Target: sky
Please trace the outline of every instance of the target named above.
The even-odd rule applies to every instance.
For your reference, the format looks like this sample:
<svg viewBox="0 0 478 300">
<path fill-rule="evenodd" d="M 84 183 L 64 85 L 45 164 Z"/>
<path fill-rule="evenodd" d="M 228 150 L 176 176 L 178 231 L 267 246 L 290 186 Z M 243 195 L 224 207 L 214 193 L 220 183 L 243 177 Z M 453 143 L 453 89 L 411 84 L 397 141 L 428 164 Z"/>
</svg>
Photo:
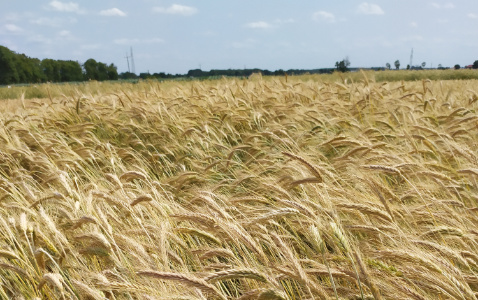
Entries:
<svg viewBox="0 0 478 300">
<path fill-rule="evenodd" d="M 30 57 L 77 61 L 83 63 L 90 58 L 117 66 L 119 72 L 128 71 L 128 57 L 132 47 L 136 72 L 183 74 L 192 69 L 229 69 L 258 68 L 272 70 L 333 68 L 336 62 L 348 57 L 352 67 L 381 67 L 399 60 L 403 69 L 409 63 L 413 47 L 413 65 L 421 65 L 424 61 L 427 67 L 469 65 L 478 59 L 478 0 L 441 1 L 437 0 L 373 0 L 369 2 L 350 0 L 331 1 L 319 0 L 154 0 L 75 0 L 71 1 L 47 0 L 0 0 L 0 44 L 18 53 L 23 53 Z"/>
</svg>

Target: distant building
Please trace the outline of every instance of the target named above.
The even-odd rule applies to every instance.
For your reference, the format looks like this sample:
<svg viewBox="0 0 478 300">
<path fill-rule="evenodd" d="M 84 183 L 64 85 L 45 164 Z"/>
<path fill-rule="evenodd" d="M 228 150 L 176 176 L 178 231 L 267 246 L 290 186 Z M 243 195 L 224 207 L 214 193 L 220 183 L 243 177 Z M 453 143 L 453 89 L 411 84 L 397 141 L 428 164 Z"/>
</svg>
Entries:
<svg viewBox="0 0 478 300">
<path fill-rule="evenodd" d="M 467 69 L 473 69 L 473 65 L 468 65 L 463 68 Z"/>
</svg>

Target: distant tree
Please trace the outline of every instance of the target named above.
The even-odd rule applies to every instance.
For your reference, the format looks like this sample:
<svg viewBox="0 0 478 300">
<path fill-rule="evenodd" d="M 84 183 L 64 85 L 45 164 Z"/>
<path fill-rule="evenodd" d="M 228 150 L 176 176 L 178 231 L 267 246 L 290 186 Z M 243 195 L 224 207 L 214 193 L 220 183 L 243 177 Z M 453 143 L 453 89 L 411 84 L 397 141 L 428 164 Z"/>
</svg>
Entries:
<svg viewBox="0 0 478 300">
<path fill-rule="evenodd" d="M 130 72 L 124 72 L 118 75 L 119 79 L 136 79 L 139 77 L 135 74 Z"/>
<path fill-rule="evenodd" d="M 117 80 L 118 78 L 117 68 L 113 64 L 107 65 L 105 63 L 99 62 L 93 59 L 88 59 L 83 65 L 84 72 L 84 76 L 86 80 L 96 80 L 100 81 L 109 80 Z"/>
<path fill-rule="evenodd" d="M 0 45 L 0 84 L 4 84 L 19 83 L 20 80 L 15 61 L 15 53 L 7 48 Z"/>
<path fill-rule="evenodd" d="M 43 82 L 45 81 L 45 77 L 41 69 L 41 62 L 39 59 L 35 58 L 29 58 L 30 62 L 31 66 L 32 64 L 33 71 L 32 75 L 31 82 Z M 81 67 L 80 70 L 81 72 Z"/>
<path fill-rule="evenodd" d="M 98 64 L 97 61 L 91 58 L 90 58 L 83 64 L 84 74 L 84 79 L 87 80 L 99 80 Z"/>
<path fill-rule="evenodd" d="M 478 69 L 478 60 L 475 60 L 475 61 L 472 66 L 473 69 Z"/>
<path fill-rule="evenodd" d="M 149 79 L 153 77 L 149 72 L 147 73 L 140 73 L 139 78 L 144 79 Z"/>
<path fill-rule="evenodd" d="M 405 69 L 410 70 L 411 66 L 408 64 L 407 63 L 407 68 Z"/>
<path fill-rule="evenodd" d="M 426 62 L 422 62 L 421 67 L 424 68 L 425 68 L 426 64 Z"/>
<path fill-rule="evenodd" d="M 156 78 L 167 78 L 167 77 L 166 73 L 162 72 L 158 73 L 153 73 L 152 76 Z"/>
<path fill-rule="evenodd" d="M 189 70 L 187 74 L 188 77 L 199 77 L 204 76 L 204 72 L 200 69 L 192 69 L 194 70 Z"/>
<path fill-rule="evenodd" d="M 80 65 L 77 61 L 73 61 L 69 60 L 71 61 L 58 61 L 58 62 L 60 66 L 60 77 L 62 82 L 82 81 L 83 79 L 82 69 Z"/>
<path fill-rule="evenodd" d="M 335 66 L 338 71 L 341 72 L 346 72 L 350 69 L 347 68 L 350 66 L 350 62 L 348 57 L 347 57 L 342 60 L 343 61 L 337 62 L 336 62 Z"/>
<path fill-rule="evenodd" d="M 97 80 L 101 81 L 108 80 L 108 75 L 107 66 L 105 63 L 99 62 L 97 64 L 98 78 Z"/>
<path fill-rule="evenodd" d="M 16 52 L 14 56 L 15 58 L 15 63 L 16 67 L 19 77 L 19 82 L 25 83 L 29 83 L 40 82 L 42 81 L 44 77 L 40 67 L 40 60 L 33 58 L 28 57 L 24 54 L 16 54 Z"/>
<path fill-rule="evenodd" d="M 458 64 L 457 63 L 454 67 L 454 69 L 458 70 L 459 69 L 462 67 Z"/>
<path fill-rule="evenodd" d="M 45 80 L 45 76 L 41 67 L 41 63 L 39 59 L 27 57 L 25 54 L 18 54 L 0 45 L 0 84 L 23 83 L 37 83 Z"/>
<path fill-rule="evenodd" d="M 400 61 L 398 60 L 397 59 L 394 63 L 396 69 L 398 70 L 400 66 Z"/>
<path fill-rule="evenodd" d="M 60 69 L 58 62 L 52 59 L 43 59 L 40 64 L 47 81 L 52 82 L 58 82 L 61 80 Z"/>
<path fill-rule="evenodd" d="M 440 69 L 440 70 L 445 68 L 441 65 L 443 64 L 438 64 L 438 69 Z"/>
<path fill-rule="evenodd" d="M 390 70 L 391 68 L 391 67 L 390 63 L 386 63 L 386 69 Z"/>
<path fill-rule="evenodd" d="M 117 73 L 117 68 L 114 64 L 110 64 L 107 68 L 107 72 L 108 80 L 118 80 L 119 78 L 118 71 Z"/>
<path fill-rule="evenodd" d="M 285 73 L 285 71 L 281 69 L 275 71 L 274 70 L 273 75 L 278 76 L 283 76 Z"/>
<path fill-rule="evenodd" d="M 76 61 L 67 60 L 69 61 L 46 59 L 40 60 L 36 58 L 31 58 L 23 54 L 18 54 L 0 45 L 0 84 L 23 83 L 35 83 L 48 81 L 55 82 L 82 81 L 86 79 L 105 80 L 116 80 L 118 76 L 116 68 L 113 64 L 107 65 L 103 63 L 97 62 L 93 59 L 90 59 L 84 63 L 83 67 Z"/>
</svg>

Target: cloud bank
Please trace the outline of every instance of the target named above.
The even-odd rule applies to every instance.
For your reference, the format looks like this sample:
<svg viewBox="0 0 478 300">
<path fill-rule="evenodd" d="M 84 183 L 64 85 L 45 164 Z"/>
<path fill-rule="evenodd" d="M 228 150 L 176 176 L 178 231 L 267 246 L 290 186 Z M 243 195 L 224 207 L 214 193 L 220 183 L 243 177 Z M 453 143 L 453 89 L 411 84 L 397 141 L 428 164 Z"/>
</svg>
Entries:
<svg viewBox="0 0 478 300">
<path fill-rule="evenodd" d="M 259 21 L 257 22 L 252 22 L 245 24 L 245 27 L 255 29 L 266 29 L 274 27 L 269 23 L 264 21 Z"/>
<path fill-rule="evenodd" d="M 164 7 L 155 7 L 154 6 L 153 11 L 159 13 L 175 15 L 190 16 L 195 14 L 199 11 L 194 7 L 187 6 L 176 4 L 174 4 L 166 8 Z"/>
<path fill-rule="evenodd" d="M 384 12 L 381 7 L 376 4 L 368 3 L 369 2 L 364 2 L 359 5 L 357 10 L 359 14 L 374 15 L 382 15 L 385 13 Z"/>
<path fill-rule="evenodd" d="M 318 11 L 313 14 L 313 19 L 317 21 L 323 21 L 331 23 L 337 22 L 336 21 L 335 15 L 329 12 L 325 11 Z"/>
<path fill-rule="evenodd" d="M 64 12 L 72 12 L 80 14 L 85 12 L 80 8 L 78 3 L 70 2 L 64 2 L 58 1 L 54 0 L 56 1 L 51 1 L 48 5 L 49 8 L 55 11 Z"/>
<path fill-rule="evenodd" d="M 124 12 L 117 8 L 113 8 L 109 9 L 100 11 L 100 15 L 105 16 L 114 16 L 125 17 L 127 14 Z"/>
</svg>

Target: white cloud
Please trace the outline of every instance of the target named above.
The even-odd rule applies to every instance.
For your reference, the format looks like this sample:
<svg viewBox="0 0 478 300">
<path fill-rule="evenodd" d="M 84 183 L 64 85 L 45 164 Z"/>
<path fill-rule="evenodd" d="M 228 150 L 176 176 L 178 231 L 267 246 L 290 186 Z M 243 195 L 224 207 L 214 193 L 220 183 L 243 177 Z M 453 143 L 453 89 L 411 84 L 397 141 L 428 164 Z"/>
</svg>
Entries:
<svg viewBox="0 0 478 300">
<path fill-rule="evenodd" d="M 142 44 L 151 44 L 162 43 L 165 41 L 164 40 L 159 38 L 139 39 L 135 38 L 135 39 L 122 38 L 120 39 L 115 39 L 114 42 L 115 44 L 122 45 Z"/>
<path fill-rule="evenodd" d="M 49 8 L 50 8 L 56 11 L 64 12 L 68 12 L 83 13 L 83 10 L 81 10 L 78 3 L 71 2 L 65 3 L 67 2 L 62 2 L 58 1 L 54 0 L 56 1 L 51 1 L 49 4 Z"/>
<path fill-rule="evenodd" d="M 336 20 L 335 15 L 329 12 L 325 11 L 318 11 L 313 14 L 313 19 L 317 21 L 323 21 L 331 23 L 334 23 Z"/>
<path fill-rule="evenodd" d="M 153 10 L 154 12 L 168 14 L 179 15 L 186 16 L 190 16 L 195 14 L 199 11 L 197 9 L 193 7 L 176 4 L 174 4 L 166 8 L 164 7 L 154 7 Z"/>
<path fill-rule="evenodd" d="M 100 11 L 100 15 L 105 16 L 116 16 L 125 17 L 126 15 L 126 13 L 117 8 L 113 8 L 109 9 Z"/>
<path fill-rule="evenodd" d="M 33 35 L 28 37 L 27 40 L 30 42 L 32 42 L 45 45 L 49 45 L 53 43 L 53 40 L 44 36 L 41 34 L 36 34 L 38 35 Z"/>
<path fill-rule="evenodd" d="M 62 39 L 74 40 L 75 38 L 70 31 L 66 30 L 63 30 L 59 32 L 58 35 L 59 38 Z"/>
<path fill-rule="evenodd" d="M 381 7 L 375 4 L 364 2 L 358 6 L 358 13 L 362 14 L 373 15 L 383 15 L 384 13 L 384 12 Z"/>
<path fill-rule="evenodd" d="M 9 33 L 15 34 L 23 32 L 23 29 L 20 27 L 14 24 L 6 24 L 3 26 L 5 31 Z"/>
<path fill-rule="evenodd" d="M 14 22 L 19 21 L 24 19 L 17 13 L 9 13 L 3 16 L 2 15 L 3 21 Z"/>
<path fill-rule="evenodd" d="M 51 18 L 41 17 L 39 18 L 30 20 L 30 23 L 42 26 L 57 27 L 61 27 L 64 23 L 68 23 L 72 24 L 77 23 L 77 19 L 75 18 Z"/>
<path fill-rule="evenodd" d="M 72 36 L 71 35 L 71 33 L 67 30 L 63 30 L 59 32 L 59 36 L 64 37 Z"/>
<path fill-rule="evenodd" d="M 418 27 L 418 26 L 417 22 L 414 22 L 414 21 L 410 23 L 410 27 L 414 28 Z"/>
<path fill-rule="evenodd" d="M 265 29 L 272 28 L 273 26 L 267 22 L 263 21 L 260 21 L 256 22 L 252 22 L 245 24 L 245 27 L 255 29 Z"/>
<path fill-rule="evenodd" d="M 455 5 L 453 3 L 449 2 L 450 3 L 440 4 L 435 2 L 431 2 L 433 3 L 430 3 L 432 7 L 436 8 L 437 9 L 451 9 L 455 8 Z"/>
<path fill-rule="evenodd" d="M 60 24 L 59 19 L 49 18 L 42 17 L 40 18 L 29 21 L 33 24 L 44 26 L 56 27 L 60 26 Z"/>
<path fill-rule="evenodd" d="M 274 22 L 278 24 L 286 24 L 295 23 L 295 20 L 291 18 L 287 19 L 276 19 Z"/>
<path fill-rule="evenodd" d="M 469 13 L 466 15 L 470 18 L 474 19 L 478 19 L 478 15 L 473 13 Z"/>
</svg>

